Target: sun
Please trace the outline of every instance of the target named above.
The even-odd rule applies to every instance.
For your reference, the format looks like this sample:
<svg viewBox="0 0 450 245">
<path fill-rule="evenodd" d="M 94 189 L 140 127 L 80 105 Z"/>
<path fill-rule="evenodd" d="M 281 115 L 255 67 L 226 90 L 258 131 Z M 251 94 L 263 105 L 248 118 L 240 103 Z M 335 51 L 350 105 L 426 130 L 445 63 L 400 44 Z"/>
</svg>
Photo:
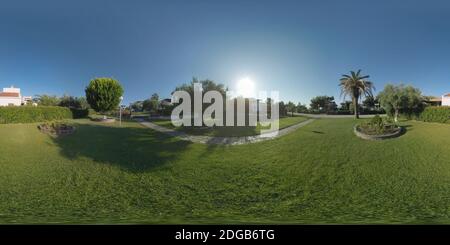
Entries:
<svg viewBox="0 0 450 245">
<path fill-rule="evenodd" d="M 237 96 L 241 96 L 245 98 L 250 98 L 255 97 L 256 92 L 255 89 L 255 84 L 250 78 L 246 77 L 239 80 L 236 87 L 237 89 L 236 94 L 237 92 Z"/>
</svg>

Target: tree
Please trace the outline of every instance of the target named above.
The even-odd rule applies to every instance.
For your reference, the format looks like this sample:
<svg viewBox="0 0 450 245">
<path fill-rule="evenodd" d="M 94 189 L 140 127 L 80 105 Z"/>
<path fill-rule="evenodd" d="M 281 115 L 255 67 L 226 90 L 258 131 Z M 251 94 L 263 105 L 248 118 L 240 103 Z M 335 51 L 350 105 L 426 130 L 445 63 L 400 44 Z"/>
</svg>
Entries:
<svg viewBox="0 0 450 245">
<path fill-rule="evenodd" d="M 37 104 L 43 106 L 58 106 L 59 102 L 60 104 L 60 99 L 56 96 L 48 95 L 45 94 L 41 95 L 36 95 L 36 98 L 34 99 Z"/>
<path fill-rule="evenodd" d="M 156 112 L 158 111 L 159 103 L 159 95 L 157 93 L 153 93 L 155 94 L 152 94 L 151 98 L 144 101 L 143 104 L 143 109 L 150 112 Z"/>
<path fill-rule="evenodd" d="M 117 80 L 110 78 L 96 78 L 91 80 L 89 85 L 85 88 L 86 98 L 91 108 L 100 113 L 105 113 L 112 110 L 117 108 L 121 100 L 121 96 L 123 95 L 123 88 Z"/>
<path fill-rule="evenodd" d="M 286 105 L 283 101 L 279 101 L 281 102 L 278 102 L 279 110 L 279 115 L 280 117 L 284 117 L 287 116 L 287 109 Z"/>
<path fill-rule="evenodd" d="M 395 122 L 398 122 L 398 117 L 401 112 L 406 114 L 411 115 L 411 113 L 418 112 L 423 107 L 422 101 L 423 101 L 420 90 L 411 86 L 404 86 L 403 84 L 396 86 L 391 84 L 387 84 L 384 89 L 380 92 L 378 96 L 380 101 L 381 106 L 385 109 L 389 116 L 393 116 Z"/>
<path fill-rule="evenodd" d="M 374 96 L 367 96 L 363 102 L 362 103 L 364 108 L 371 109 L 372 111 L 375 107 L 375 106 L 378 102 Z"/>
<path fill-rule="evenodd" d="M 289 101 L 286 106 L 287 110 L 287 111 L 291 112 L 291 116 L 294 116 L 294 112 L 296 111 L 296 107 L 294 103 L 290 101 Z"/>
<path fill-rule="evenodd" d="M 354 109 L 355 118 L 359 118 L 359 109 L 358 102 L 360 97 L 365 96 L 373 96 L 373 92 L 374 88 L 373 83 L 365 79 L 369 78 L 369 75 L 364 76 L 360 74 L 361 70 L 356 71 L 358 72 L 351 71 L 349 75 L 344 74 L 340 80 L 339 86 L 341 87 L 341 95 L 344 94 L 344 96 L 350 95 L 352 98 L 352 102 Z"/>
<path fill-rule="evenodd" d="M 334 101 L 334 97 L 332 95 L 331 97 L 327 96 L 317 96 L 313 98 L 312 97 L 310 105 L 311 109 L 316 110 L 320 112 L 330 112 L 335 110 L 337 106 Z"/>
<path fill-rule="evenodd" d="M 296 107 L 297 112 L 300 113 L 306 113 L 308 110 L 306 106 L 307 105 L 303 105 L 300 103 L 298 103 Z"/>
<path fill-rule="evenodd" d="M 82 107 L 80 100 L 78 100 L 78 98 L 72 96 L 64 95 L 63 98 L 62 96 L 58 105 L 62 107 L 66 107 L 70 108 L 81 109 Z"/>
<path fill-rule="evenodd" d="M 144 111 L 143 110 L 143 101 L 137 101 L 130 104 L 130 109 L 136 112 Z"/>
</svg>

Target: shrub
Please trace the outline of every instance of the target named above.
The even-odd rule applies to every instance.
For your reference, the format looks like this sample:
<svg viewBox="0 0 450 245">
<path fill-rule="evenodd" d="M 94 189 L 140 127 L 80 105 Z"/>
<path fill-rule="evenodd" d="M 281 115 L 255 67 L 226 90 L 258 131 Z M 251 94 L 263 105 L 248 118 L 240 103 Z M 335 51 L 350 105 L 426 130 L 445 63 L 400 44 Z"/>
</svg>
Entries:
<svg viewBox="0 0 450 245">
<path fill-rule="evenodd" d="M 103 113 L 116 109 L 119 105 L 120 99 L 124 92 L 122 87 L 118 81 L 111 78 L 97 78 L 92 80 L 85 90 L 86 94 L 86 98 L 91 108 L 98 112 Z"/>
<path fill-rule="evenodd" d="M 364 122 L 358 125 L 358 129 L 362 132 L 369 135 L 378 135 L 387 134 L 395 132 L 398 128 L 395 124 L 391 119 L 387 118 L 384 119 L 377 115 L 367 122 Z"/>
<path fill-rule="evenodd" d="M 19 107 L 0 107 L 0 124 L 13 123 L 25 123 L 42 122 L 56 120 L 68 119 L 75 118 L 79 118 L 85 116 L 87 112 L 81 112 L 84 110 L 79 110 L 75 111 L 65 107 L 51 106 L 40 106 L 36 107 L 26 106 Z"/>
<path fill-rule="evenodd" d="M 440 106 L 441 107 L 435 106 L 429 106 L 431 107 L 426 107 L 422 113 L 420 115 L 419 120 L 421 120 L 426 122 L 430 122 L 449 123 L 450 121 L 450 107 Z"/>
</svg>

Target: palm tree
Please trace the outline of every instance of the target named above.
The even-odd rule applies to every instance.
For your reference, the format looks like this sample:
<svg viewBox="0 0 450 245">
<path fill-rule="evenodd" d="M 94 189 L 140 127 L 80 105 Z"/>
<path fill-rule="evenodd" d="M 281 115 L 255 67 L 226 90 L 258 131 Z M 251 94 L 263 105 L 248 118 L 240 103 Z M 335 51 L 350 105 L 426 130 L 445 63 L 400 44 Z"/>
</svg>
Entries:
<svg viewBox="0 0 450 245">
<path fill-rule="evenodd" d="M 341 97 L 344 93 L 344 97 L 348 95 L 352 96 L 352 101 L 354 108 L 355 118 L 359 118 L 359 114 L 358 101 L 360 97 L 365 96 L 373 96 L 372 90 L 376 90 L 375 89 L 372 82 L 365 80 L 370 77 L 368 75 L 364 76 L 360 75 L 361 70 L 358 70 L 355 74 L 354 70 L 350 72 L 350 75 L 342 75 L 339 86 L 341 87 Z"/>
</svg>

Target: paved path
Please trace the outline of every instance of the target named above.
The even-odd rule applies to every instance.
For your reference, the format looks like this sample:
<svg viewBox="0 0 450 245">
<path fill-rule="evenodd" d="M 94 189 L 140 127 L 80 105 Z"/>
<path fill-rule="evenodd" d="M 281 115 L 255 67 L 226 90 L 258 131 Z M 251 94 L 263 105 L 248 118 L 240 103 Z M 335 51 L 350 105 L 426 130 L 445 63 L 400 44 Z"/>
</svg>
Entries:
<svg viewBox="0 0 450 245">
<path fill-rule="evenodd" d="M 193 135 L 187 134 L 183 132 L 157 125 L 151 122 L 145 121 L 141 119 L 137 119 L 138 122 L 144 126 L 152 129 L 172 136 L 177 137 L 183 140 L 187 140 L 196 143 L 210 144 L 229 145 L 235 145 L 251 143 L 267 140 L 273 139 L 290 133 L 314 121 L 316 119 L 309 119 L 300 123 L 287 127 L 278 131 L 278 134 L 270 133 L 252 136 L 228 137 L 219 137 L 209 136 Z"/>
<path fill-rule="evenodd" d="M 354 118 L 354 115 L 337 115 L 319 114 L 314 114 L 298 113 L 294 113 L 294 115 L 305 116 L 303 117 L 314 118 Z M 360 118 L 371 118 L 375 116 L 376 115 L 360 115 Z M 380 114 L 381 117 L 386 116 L 385 114 Z"/>
</svg>

